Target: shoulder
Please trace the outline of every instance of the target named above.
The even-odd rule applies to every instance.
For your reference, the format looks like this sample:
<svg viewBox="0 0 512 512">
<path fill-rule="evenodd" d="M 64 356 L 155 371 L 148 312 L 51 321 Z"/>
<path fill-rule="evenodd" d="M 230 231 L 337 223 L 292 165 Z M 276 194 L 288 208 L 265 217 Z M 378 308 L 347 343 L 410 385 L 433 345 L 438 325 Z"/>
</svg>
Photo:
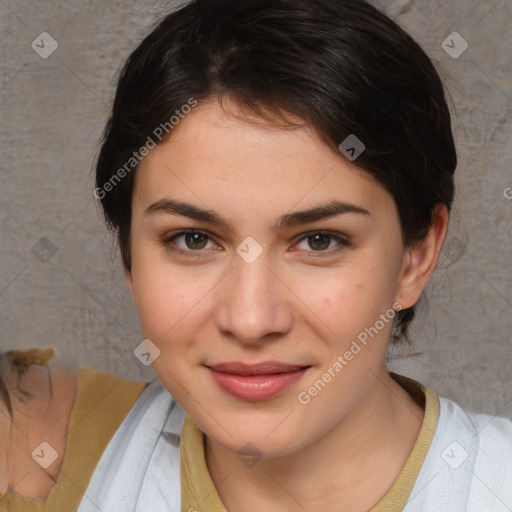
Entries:
<svg viewBox="0 0 512 512">
<path fill-rule="evenodd" d="M 68 366 L 57 360 L 52 360 L 54 354 L 52 349 L 12 350 L 5 353 L 6 364 L 2 369 L 1 379 L 5 388 L 5 393 L 3 399 L 3 406 L 9 408 L 12 415 L 11 420 L 26 426 L 24 431 L 29 437 L 32 432 L 37 436 L 41 435 L 45 430 L 54 431 L 58 430 L 61 438 L 61 430 L 66 428 L 67 419 L 75 398 L 77 382 L 76 372 Z"/>
<path fill-rule="evenodd" d="M 498 496 L 512 508 L 512 455 L 512 422 L 511 418 L 469 411 L 449 399 L 441 399 L 442 406 L 447 416 L 460 430 L 464 429 L 471 438 L 471 447 L 474 453 L 473 474 L 471 481 L 471 489 L 470 498 L 476 499 L 477 495 L 489 494 L 493 488 L 497 489 L 494 494 Z"/>
<path fill-rule="evenodd" d="M 77 373 L 77 385 L 78 391 L 77 395 L 80 399 L 80 403 L 74 404 L 82 406 L 99 406 L 105 409 L 105 404 L 118 408 L 123 408 L 127 405 L 132 406 L 138 398 L 148 383 L 130 380 L 104 371 L 94 369 L 88 366 L 82 366 Z"/>
<path fill-rule="evenodd" d="M 11 350 L 2 354 L 2 380 L 5 390 L 2 407 L 10 410 L 12 414 L 0 414 L 0 432 L 13 432 L 14 437 L 2 435 L 0 439 L 0 462 L 7 459 L 8 453 L 15 454 L 16 462 L 7 473 L 0 471 L 0 491 L 7 490 L 11 481 L 22 480 L 16 487 L 16 491 L 26 496 L 45 497 L 51 502 L 62 499 L 65 493 L 67 502 L 77 490 L 73 488 L 67 489 L 59 475 L 64 473 L 85 488 L 99 459 L 110 440 L 145 388 L 147 383 L 128 380 L 109 373 L 84 366 L 78 369 L 63 359 L 55 357 L 53 349 Z M 33 457 L 34 449 L 40 447 L 42 441 L 50 445 L 57 458 L 47 467 L 39 467 Z M 12 421 L 16 422 L 18 429 L 8 429 Z M 32 476 L 21 479 L 29 470 Z M 18 431 L 23 432 L 24 436 L 17 436 Z M 59 480 L 60 485 L 54 485 Z"/>
<path fill-rule="evenodd" d="M 426 510 L 449 510 L 453 512 L 479 512 L 490 509 L 494 512 L 510 511 L 512 507 L 512 425 L 511 419 L 469 411 L 450 399 L 439 397 L 439 417 L 434 437 L 411 496 L 416 496 L 408 505 L 407 511 Z"/>
<path fill-rule="evenodd" d="M 440 409 L 440 416 L 439 420 L 440 426 L 445 429 L 439 432 L 445 435 L 454 435 L 458 433 L 471 437 L 473 444 L 477 445 L 480 452 L 484 452 L 497 454 L 510 453 L 512 450 L 512 420 L 509 418 L 471 411 L 462 407 L 457 403 L 447 398 L 439 397 Z M 508 465 L 512 468 L 512 457 Z M 495 464 L 500 460 L 494 460 Z"/>
<path fill-rule="evenodd" d="M 76 390 L 76 375 L 73 370 L 55 361 L 49 362 L 53 357 L 53 350 L 32 349 L 6 352 L 2 356 L 2 372 L 0 378 L 3 392 L 1 408 L 6 409 L 6 414 L 0 414 L 0 430 L 2 434 L 0 441 L 0 459 L 5 464 L 0 476 L 0 489 L 2 492 L 14 487 L 17 493 L 30 497 L 45 497 L 53 486 L 61 467 L 65 450 L 69 415 L 72 408 Z M 50 464 L 38 464 L 38 457 L 44 457 L 46 445 L 41 443 L 46 443 L 51 446 L 54 459 Z M 11 428 L 14 423 L 17 429 Z"/>
<path fill-rule="evenodd" d="M 498 511 L 511 511 L 512 504 L 512 422 L 509 418 L 468 411 L 452 401 L 445 399 L 441 399 L 445 413 L 460 429 L 464 428 L 468 442 L 468 453 L 467 458 L 471 472 L 471 476 L 468 480 L 467 511 L 489 510 Z"/>
<path fill-rule="evenodd" d="M 79 512 L 95 512 L 99 507 L 103 510 L 117 510 L 121 502 L 124 510 L 135 510 L 136 506 L 143 510 L 179 510 L 180 488 L 180 469 L 179 446 L 185 415 L 184 411 L 158 380 L 154 380 L 146 386 L 110 441 L 101 458 L 86 490 L 87 500 L 81 501 Z"/>
</svg>

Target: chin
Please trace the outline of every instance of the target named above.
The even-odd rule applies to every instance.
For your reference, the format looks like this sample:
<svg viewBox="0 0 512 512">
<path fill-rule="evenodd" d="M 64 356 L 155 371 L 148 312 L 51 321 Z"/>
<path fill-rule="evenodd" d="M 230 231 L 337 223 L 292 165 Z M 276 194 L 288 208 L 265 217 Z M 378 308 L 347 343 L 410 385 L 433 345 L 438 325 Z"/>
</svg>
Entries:
<svg viewBox="0 0 512 512">
<path fill-rule="evenodd" d="M 246 419 L 239 422 L 233 419 L 219 419 L 220 425 L 228 425 L 227 432 L 214 421 L 213 429 L 200 427 L 215 444 L 219 445 L 225 450 L 239 456 L 254 456 L 270 458 L 290 455 L 298 451 L 307 442 L 302 431 L 300 437 L 298 425 L 285 425 L 282 413 L 278 416 L 272 415 L 260 420 L 253 418 L 251 423 Z"/>
</svg>

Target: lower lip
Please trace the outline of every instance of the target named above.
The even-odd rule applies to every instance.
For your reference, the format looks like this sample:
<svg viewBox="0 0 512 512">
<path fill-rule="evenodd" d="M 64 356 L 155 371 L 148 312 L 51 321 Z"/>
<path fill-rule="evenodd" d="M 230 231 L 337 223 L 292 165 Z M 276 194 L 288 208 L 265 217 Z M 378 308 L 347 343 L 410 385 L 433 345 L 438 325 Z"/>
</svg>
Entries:
<svg viewBox="0 0 512 512">
<path fill-rule="evenodd" d="M 304 368 L 290 372 L 261 375 L 239 375 L 220 372 L 208 367 L 213 378 L 224 391 L 240 399 L 257 401 L 271 398 L 279 394 L 296 382 L 304 375 L 308 368 Z"/>
</svg>

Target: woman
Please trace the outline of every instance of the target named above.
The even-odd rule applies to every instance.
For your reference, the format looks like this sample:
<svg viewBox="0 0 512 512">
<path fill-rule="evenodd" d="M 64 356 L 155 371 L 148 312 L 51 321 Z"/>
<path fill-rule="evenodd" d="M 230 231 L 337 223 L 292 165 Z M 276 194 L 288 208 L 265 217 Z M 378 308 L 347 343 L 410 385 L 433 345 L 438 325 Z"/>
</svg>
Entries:
<svg viewBox="0 0 512 512">
<path fill-rule="evenodd" d="M 84 366 L 78 372 L 55 357 L 54 349 L 12 350 L 0 355 L 0 392 L 3 399 L 0 403 L 0 479 L 0 511 L 69 511 L 77 509 L 96 466 L 107 445 L 145 387 L 145 383 L 133 382 Z"/>
<path fill-rule="evenodd" d="M 133 406 L 116 416 L 120 424 L 102 454 L 78 507 L 78 511 L 280 511 L 285 510 L 416 511 L 511 510 L 512 423 L 508 420 L 470 413 L 417 382 L 387 371 L 385 359 L 387 343 L 405 343 L 415 306 L 435 267 L 446 232 L 454 190 L 455 150 L 443 88 L 437 72 L 419 46 L 391 20 L 361 0 L 195 0 L 165 17 L 133 53 L 122 71 L 97 164 L 95 197 L 101 201 L 107 223 L 118 235 L 126 281 L 139 314 L 145 341 L 135 352 L 140 359 L 152 365 L 159 379 L 132 394 Z"/>
</svg>

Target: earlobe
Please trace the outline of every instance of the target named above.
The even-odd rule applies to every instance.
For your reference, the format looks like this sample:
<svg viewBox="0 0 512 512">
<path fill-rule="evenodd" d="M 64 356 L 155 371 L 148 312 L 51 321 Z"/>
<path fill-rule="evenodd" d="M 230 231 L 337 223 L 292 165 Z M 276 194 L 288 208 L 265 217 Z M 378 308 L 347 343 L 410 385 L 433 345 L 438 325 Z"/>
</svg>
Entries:
<svg viewBox="0 0 512 512">
<path fill-rule="evenodd" d="M 399 281 L 396 300 L 401 304 L 403 309 L 411 307 L 418 301 L 424 289 L 429 281 L 436 266 L 440 251 L 446 235 L 448 223 L 448 213 L 446 205 L 442 204 L 437 204 L 434 210 L 433 221 L 428 233 L 424 239 L 419 241 L 406 251 L 400 276 Z"/>
</svg>

